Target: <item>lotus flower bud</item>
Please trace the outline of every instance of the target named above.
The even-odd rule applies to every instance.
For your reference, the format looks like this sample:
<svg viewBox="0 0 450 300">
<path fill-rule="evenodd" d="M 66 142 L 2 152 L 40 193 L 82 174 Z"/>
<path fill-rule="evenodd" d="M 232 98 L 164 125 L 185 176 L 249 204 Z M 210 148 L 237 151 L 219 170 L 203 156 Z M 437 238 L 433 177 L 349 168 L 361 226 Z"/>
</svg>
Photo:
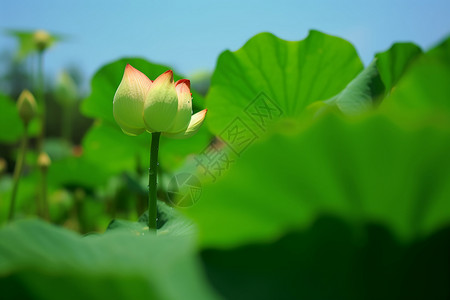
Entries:
<svg viewBox="0 0 450 300">
<path fill-rule="evenodd" d="M 206 113 L 206 109 L 192 116 L 192 98 L 190 90 L 190 81 L 186 79 L 182 79 L 174 83 L 173 78 L 173 72 L 170 70 L 163 73 L 153 82 L 142 73 L 131 66 L 127 64 L 122 81 L 119 86 L 114 97 L 113 104 L 113 112 L 116 121 L 124 133 L 131 135 L 138 135 L 146 130 L 149 132 L 160 132 L 167 136 L 175 138 L 186 138 L 196 133 L 203 123 Z"/>
<path fill-rule="evenodd" d="M 121 128 L 123 132 L 129 135 L 137 135 L 145 131 L 145 126 L 143 117 L 143 113 L 145 98 L 149 89 L 152 84 L 152 82 L 142 73 L 128 64 L 126 67 L 122 80 L 115 94 L 113 102 L 113 112 L 115 120 Z"/>
<path fill-rule="evenodd" d="M 50 34 L 47 31 L 43 30 L 38 30 L 34 32 L 33 36 L 33 40 L 36 48 L 40 51 L 42 51 L 46 49 L 51 46 L 52 42 L 52 38 Z"/>
<path fill-rule="evenodd" d="M 27 124 L 36 116 L 37 112 L 37 105 L 34 96 L 28 90 L 24 90 L 20 95 L 17 104 L 19 115 L 23 121 L 25 125 L 29 125 Z"/>
<path fill-rule="evenodd" d="M 71 76 L 67 72 L 63 71 L 58 76 L 56 86 L 55 94 L 56 98 L 61 105 L 67 106 L 72 104 L 76 102 L 77 98 L 77 86 Z"/>
<path fill-rule="evenodd" d="M 39 167 L 43 169 L 43 170 L 47 170 L 48 168 L 51 164 L 51 160 L 47 153 L 43 152 L 41 152 L 38 157 L 37 163 Z"/>
</svg>

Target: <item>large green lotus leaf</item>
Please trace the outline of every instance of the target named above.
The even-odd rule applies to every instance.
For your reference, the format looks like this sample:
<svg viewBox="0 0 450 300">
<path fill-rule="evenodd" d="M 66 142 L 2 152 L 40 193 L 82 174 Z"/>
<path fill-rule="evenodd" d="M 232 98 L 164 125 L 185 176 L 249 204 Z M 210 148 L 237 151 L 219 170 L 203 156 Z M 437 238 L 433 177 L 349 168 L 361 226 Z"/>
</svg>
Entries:
<svg viewBox="0 0 450 300">
<path fill-rule="evenodd" d="M 308 107 L 308 113 L 316 116 L 326 111 L 333 110 L 339 111 L 346 115 L 356 115 L 368 112 L 374 108 L 377 103 L 381 100 L 385 89 L 380 77 L 377 67 L 376 61 L 374 61 L 352 80 L 340 93 L 328 100 L 315 102 Z"/>
<path fill-rule="evenodd" d="M 211 184 L 204 184 L 201 197 L 197 204 L 185 212 L 198 223 L 201 243 L 205 247 L 230 247 L 249 243 L 253 241 L 270 240 L 281 235 L 289 228 L 307 228 L 319 215 L 328 214 L 340 217 L 356 225 L 369 222 L 385 226 L 401 241 L 411 241 L 418 237 L 425 236 L 450 223 L 450 211 L 448 201 L 450 197 L 450 147 L 449 130 L 431 126 L 404 128 L 397 125 L 384 116 L 373 116 L 358 122 L 341 120 L 332 115 L 327 115 L 309 129 L 299 129 L 300 133 L 295 133 L 292 122 L 287 122 L 285 128 L 278 126 L 285 135 L 278 134 L 256 141 L 254 145 L 237 158 L 234 167 Z"/>
<path fill-rule="evenodd" d="M 444 300 L 450 298 L 450 269 L 448 265 L 448 254 L 450 250 L 450 227 L 428 237 L 407 245 L 399 242 L 388 229 L 378 224 L 370 224 L 357 229 L 343 219 L 324 216 L 319 218 L 309 229 L 294 231 L 271 243 L 254 244 L 230 250 L 208 250 L 203 252 L 202 256 L 208 276 L 214 288 L 227 299 L 263 299 L 340 299 L 344 300 L 377 299 L 429 299 Z"/>
<path fill-rule="evenodd" d="M 5 95 L 0 94 L 0 142 L 14 142 L 18 140 L 22 136 L 24 131 L 24 127 L 22 121 L 19 116 L 17 108 L 14 101 Z"/>
<path fill-rule="evenodd" d="M 149 149 L 151 138 L 149 134 L 144 134 L 134 137 L 129 136 L 125 134 L 112 123 L 104 122 L 96 122 L 87 133 L 84 138 L 82 143 L 83 147 L 83 154 L 87 160 L 99 165 L 113 173 L 129 170 L 134 171 L 136 167 L 136 161 L 146 158 L 147 149 Z"/>
<path fill-rule="evenodd" d="M 95 187 L 99 185 L 104 184 L 111 175 L 110 170 L 100 163 L 91 161 L 83 156 L 81 157 L 69 157 L 53 162 L 48 171 L 48 181 L 54 186 L 59 186 L 66 185 L 70 186 Z"/>
<path fill-rule="evenodd" d="M 398 81 L 414 60 L 418 58 L 422 54 L 422 50 L 416 45 L 412 43 L 395 43 L 391 48 L 384 52 L 378 53 L 376 55 L 376 64 L 382 80 L 386 88 L 386 92 L 389 93 L 394 87 Z"/>
<path fill-rule="evenodd" d="M 151 63 L 143 59 L 137 58 L 122 58 L 104 66 L 96 72 L 91 82 L 91 95 L 82 102 L 82 111 L 85 115 L 93 118 L 97 118 L 108 121 L 118 126 L 115 121 L 113 115 L 113 106 L 112 104 L 115 93 L 122 79 L 126 64 L 130 64 L 153 80 L 171 67 Z M 204 100 L 201 96 L 192 90 L 194 110 L 202 108 Z M 178 74 L 174 73 L 174 79 L 177 80 L 183 78 Z"/>
<path fill-rule="evenodd" d="M 199 131 L 193 136 L 186 139 L 173 139 L 168 137 L 162 136 L 160 142 L 159 160 L 161 167 L 168 171 L 175 171 L 183 164 L 187 156 L 191 154 L 196 154 L 202 151 L 210 142 L 212 138 L 212 135 L 207 126 L 203 124 Z M 147 146 L 147 156 L 149 156 L 149 149 Z M 209 119 L 208 113 L 205 122 Z M 144 166 L 148 168 L 148 164 Z"/>
<path fill-rule="evenodd" d="M 414 61 L 399 81 L 389 97 L 382 104 L 383 109 L 389 110 L 403 117 L 416 120 L 417 115 L 421 115 L 430 116 L 438 120 L 442 119 L 442 114 L 447 114 L 450 110 L 450 37 L 443 41 L 443 42 Z"/>
<path fill-rule="evenodd" d="M 194 223 L 172 207 L 169 206 L 162 201 L 158 201 L 157 204 L 158 208 L 157 227 L 158 228 L 157 233 L 158 236 L 162 235 L 179 236 L 188 237 L 186 236 L 196 237 L 197 231 Z M 126 221 L 128 220 L 115 219 L 111 221 L 107 229 L 108 230 L 125 230 L 125 231 L 137 234 L 146 233 L 148 230 L 148 211 L 145 211 L 139 218 L 138 222 Z"/>
<path fill-rule="evenodd" d="M 209 116 L 209 125 L 214 133 L 219 134 L 237 118 L 256 131 L 267 130 L 267 122 L 282 115 L 288 117 L 298 118 L 307 106 L 316 101 L 329 99 L 339 93 L 364 68 L 353 46 L 345 40 L 315 31 L 310 31 L 308 37 L 302 41 L 294 42 L 286 41 L 268 33 L 259 34 L 252 38 L 240 49 L 234 52 L 228 51 L 223 52 L 219 57 L 215 71 L 212 77 L 211 85 L 207 98 L 207 104 Z"/>
<path fill-rule="evenodd" d="M 83 237 L 70 231 L 36 220 L 12 223 L 0 231 L 0 285 L 3 299 L 156 299 L 216 299 L 215 295 L 207 285 L 201 272 L 195 254 L 195 246 L 192 240 L 185 237 L 157 236 L 150 234 L 134 235 L 121 231 L 116 231 L 105 234 Z"/>
</svg>

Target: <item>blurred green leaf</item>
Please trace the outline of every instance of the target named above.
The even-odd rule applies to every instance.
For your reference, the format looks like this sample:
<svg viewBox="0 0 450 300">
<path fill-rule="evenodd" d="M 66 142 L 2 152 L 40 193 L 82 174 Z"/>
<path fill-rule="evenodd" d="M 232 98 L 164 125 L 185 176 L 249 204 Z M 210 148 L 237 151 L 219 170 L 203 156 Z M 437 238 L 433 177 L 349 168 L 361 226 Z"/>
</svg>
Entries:
<svg viewBox="0 0 450 300">
<path fill-rule="evenodd" d="M 59 186 L 80 186 L 88 188 L 89 187 L 96 187 L 100 185 L 105 184 L 107 180 L 111 175 L 102 165 L 91 161 L 83 156 L 78 158 L 74 157 L 69 157 L 56 161 L 54 161 L 48 171 L 48 180 L 50 184 L 56 187 Z"/>
<path fill-rule="evenodd" d="M 165 203 L 161 201 L 157 202 L 158 207 L 157 228 L 158 228 L 157 235 L 184 236 L 196 236 L 197 230 L 195 224 L 174 208 L 169 206 Z M 148 224 L 148 211 L 145 211 L 140 217 L 137 223 L 141 224 L 145 224 L 148 231 L 147 222 Z M 138 228 L 142 228 L 142 225 L 138 227 Z"/>
<path fill-rule="evenodd" d="M 398 242 L 389 230 L 378 224 L 369 224 L 355 231 L 355 227 L 340 219 L 326 216 L 320 218 L 306 230 L 294 231 L 271 243 L 254 244 L 230 250 L 208 250 L 203 252 L 202 256 L 210 282 L 226 299 L 257 299 L 261 300 L 282 299 L 307 299 L 311 300 L 334 299 L 350 300 L 373 299 L 429 299 L 444 300 L 450 297 L 448 258 L 450 250 L 450 227 L 431 236 L 407 245 Z"/>
<path fill-rule="evenodd" d="M 382 103 L 382 108 L 404 118 L 417 122 L 421 120 L 418 116 L 423 116 L 434 119 L 438 122 L 444 121 L 442 115 L 450 113 L 450 103 L 449 99 L 450 93 L 450 38 L 448 38 L 440 44 L 415 60 L 401 78 L 389 97 Z"/>
<path fill-rule="evenodd" d="M 57 100 L 59 104 L 65 107 L 69 107 L 74 104 L 75 104 L 78 99 L 79 91 L 76 83 L 69 73 L 66 71 L 62 71 L 58 75 L 54 92 L 55 96 L 55 100 Z"/>
<path fill-rule="evenodd" d="M 260 111 L 265 108 L 256 107 L 259 96 L 264 95 L 270 103 L 272 113 L 295 118 L 299 117 L 307 106 L 316 101 L 329 99 L 339 93 L 364 68 L 353 46 L 345 40 L 311 30 L 307 38 L 298 42 L 285 41 L 269 33 L 259 34 L 249 40 L 242 48 L 235 52 L 225 51 L 219 57 L 215 71 L 212 77 L 211 86 L 207 97 L 208 117 L 208 125 L 215 134 L 218 134 L 238 116 L 248 126 L 255 123 L 251 116 L 255 116 L 253 109 Z M 265 114 L 271 113 L 266 109 L 261 112 Z"/>
<path fill-rule="evenodd" d="M 51 157 L 52 161 L 54 161 L 62 159 L 68 157 L 72 155 L 72 148 L 67 142 L 67 141 L 56 138 L 47 138 L 44 142 L 44 152 L 45 152 Z"/>
<path fill-rule="evenodd" d="M 422 50 L 416 45 L 412 43 L 395 43 L 389 50 L 376 54 L 376 64 L 382 80 L 386 88 L 386 93 L 388 93 L 392 90 L 404 73 L 415 59 L 417 59 L 422 54 Z"/>
<path fill-rule="evenodd" d="M 16 197 L 16 216 L 18 219 L 27 215 L 36 215 L 36 199 L 38 196 L 38 189 L 37 182 L 39 182 L 39 175 L 37 170 L 26 170 L 22 176 L 20 182 Z M 12 186 L 12 178 L 5 176 L 3 176 L 0 180 L 2 188 L 0 190 L 0 223 L 6 222 L 10 205 Z M 49 193 L 52 192 L 53 187 L 49 187 Z M 33 162 L 37 161 L 34 158 Z"/>
<path fill-rule="evenodd" d="M 206 96 L 210 86 L 211 78 L 212 73 L 210 71 L 206 70 L 197 70 L 189 76 L 189 77 L 191 81 L 191 86 L 195 91 L 199 92 L 202 96 Z"/>
<path fill-rule="evenodd" d="M 253 241 L 268 241 L 281 235 L 291 228 L 306 228 L 319 216 L 325 214 L 340 217 L 353 224 L 377 223 L 386 226 L 399 240 L 408 241 L 430 234 L 450 223 L 450 212 L 448 204 L 450 197 L 450 147 L 449 130 L 431 126 L 404 129 L 383 116 L 374 116 L 356 123 L 325 116 L 309 129 L 300 129 L 300 133 L 275 134 L 269 138 L 258 142 L 242 154 L 233 167 L 214 184 L 204 185 L 199 203 L 185 212 L 198 223 L 201 242 L 204 247 L 230 247 L 249 243 Z"/>
<path fill-rule="evenodd" d="M 61 185 L 80 185 L 86 187 L 94 187 L 105 183 L 109 177 L 125 172 L 136 172 L 140 169 L 141 171 L 146 172 L 149 164 L 149 147 L 151 140 L 151 135 L 146 133 L 133 137 L 124 134 L 118 127 L 107 122 L 99 122 L 95 123 L 87 133 L 82 142 L 83 153 L 81 157 L 77 158 L 73 157 L 68 157 L 54 162 L 49 170 L 49 181 L 56 186 Z M 198 153 L 206 146 L 210 139 L 210 133 L 205 128 L 200 130 L 197 134 L 189 139 L 183 140 L 175 140 L 167 138 L 162 138 L 161 140 L 159 161 L 162 168 L 167 171 L 173 171 L 182 164 L 186 156 L 192 153 Z"/>
<path fill-rule="evenodd" d="M 15 142 L 21 138 L 24 132 L 24 127 L 22 121 L 19 116 L 17 108 L 15 102 L 7 96 L 0 94 L 0 142 L 9 142 L 7 143 Z"/>
<path fill-rule="evenodd" d="M 16 56 L 19 60 L 23 59 L 34 52 L 39 51 L 34 40 L 34 35 L 36 31 L 29 31 L 11 30 L 7 30 L 6 33 L 11 36 L 16 38 L 19 43 L 19 47 Z M 54 43 L 63 39 L 63 35 L 54 34 L 50 34 L 50 40 L 49 47 L 51 47 Z"/>
<path fill-rule="evenodd" d="M 83 140 L 83 152 L 86 159 L 101 166 L 112 173 L 118 173 L 124 171 L 135 171 L 136 167 L 136 161 L 137 157 L 141 157 L 140 159 L 145 160 L 147 155 L 151 139 L 150 134 L 144 134 L 134 137 L 126 135 L 116 126 L 110 123 L 98 122 L 91 127 Z"/>
<path fill-rule="evenodd" d="M 0 241 L 9 241 L 0 243 L 0 284 L 3 299 L 33 298 L 50 299 L 136 299 L 144 298 L 151 299 L 217 299 L 204 280 L 194 254 L 195 248 L 192 239 L 180 237 L 157 237 L 151 234 L 136 236 L 122 231 L 82 237 L 70 231 L 36 220 L 12 223 L 0 231 Z"/>
<path fill-rule="evenodd" d="M 376 61 L 374 61 L 349 83 L 339 94 L 324 102 L 328 105 L 336 106 L 340 111 L 347 115 L 354 115 L 370 111 L 375 105 L 382 95 L 385 89 L 378 72 Z M 324 107 L 320 109 L 326 108 Z"/>
</svg>

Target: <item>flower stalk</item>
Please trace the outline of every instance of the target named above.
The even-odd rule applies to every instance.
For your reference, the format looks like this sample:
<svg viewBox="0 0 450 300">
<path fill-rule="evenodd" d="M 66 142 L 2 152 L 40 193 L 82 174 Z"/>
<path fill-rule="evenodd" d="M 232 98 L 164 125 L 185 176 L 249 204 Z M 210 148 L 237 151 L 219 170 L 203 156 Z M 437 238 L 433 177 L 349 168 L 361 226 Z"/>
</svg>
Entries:
<svg viewBox="0 0 450 300">
<path fill-rule="evenodd" d="M 49 211 L 49 207 L 47 197 L 47 172 L 49 167 L 51 163 L 51 161 L 49 157 L 46 152 L 41 152 L 38 157 L 38 159 L 37 163 L 41 173 L 40 192 L 40 205 L 38 205 L 38 214 L 47 220 L 51 219 L 50 218 Z"/>
<path fill-rule="evenodd" d="M 149 183 L 148 187 L 149 191 L 148 220 L 148 225 L 150 230 L 156 231 L 157 227 L 157 185 L 158 163 L 158 159 L 159 143 L 161 132 L 153 132 L 152 135 L 152 139 L 150 153 Z"/>
<path fill-rule="evenodd" d="M 11 195 L 10 207 L 9 211 L 8 220 L 10 222 L 14 219 L 15 213 L 15 205 L 18 188 L 20 180 L 24 162 L 27 150 L 28 144 L 28 125 L 25 125 L 24 135 L 23 135 L 20 146 L 18 155 L 18 159 L 15 166 L 13 176 L 13 187 Z"/>
<path fill-rule="evenodd" d="M 26 154 L 28 145 L 28 130 L 30 121 L 34 118 L 37 112 L 37 106 L 34 97 L 28 90 L 24 90 L 20 95 L 17 103 L 17 107 L 19 115 L 23 122 L 24 126 L 24 133 L 22 137 L 21 144 L 19 149 L 18 158 L 14 169 L 13 178 L 13 187 L 11 195 L 10 208 L 8 217 L 8 221 L 12 221 L 14 219 L 15 211 L 15 205 L 18 188 L 21 176 Z"/>
<path fill-rule="evenodd" d="M 46 108 L 44 96 L 44 79 L 43 66 L 43 62 L 44 50 L 38 52 L 38 63 L 37 86 L 37 101 L 40 109 L 39 116 L 40 121 L 41 125 L 40 132 L 38 137 L 37 146 L 39 152 L 43 150 L 43 144 L 45 136 L 45 128 Z"/>
</svg>

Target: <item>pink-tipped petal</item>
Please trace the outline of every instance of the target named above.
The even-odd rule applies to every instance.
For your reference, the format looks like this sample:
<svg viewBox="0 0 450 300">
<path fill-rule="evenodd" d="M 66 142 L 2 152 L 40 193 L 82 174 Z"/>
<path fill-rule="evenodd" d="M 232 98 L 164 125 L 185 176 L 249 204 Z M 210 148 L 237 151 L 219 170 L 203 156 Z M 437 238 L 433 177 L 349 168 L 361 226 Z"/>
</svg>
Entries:
<svg viewBox="0 0 450 300">
<path fill-rule="evenodd" d="M 183 79 L 176 82 L 175 87 L 177 92 L 178 100 L 178 108 L 176 116 L 173 124 L 171 128 L 165 132 L 172 133 L 184 132 L 187 128 L 190 122 L 192 113 L 192 97 L 190 91 L 190 81 L 186 79 Z"/>
<path fill-rule="evenodd" d="M 176 88 L 179 84 L 183 84 L 187 85 L 188 89 L 190 89 L 190 80 L 186 79 L 181 79 L 176 82 L 175 83 Z"/>
<path fill-rule="evenodd" d="M 177 133 L 164 133 L 165 136 L 176 139 L 183 139 L 188 138 L 192 136 L 196 133 L 197 133 L 204 121 L 207 112 L 207 108 L 193 115 L 190 121 L 189 125 L 185 131 Z"/>
<path fill-rule="evenodd" d="M 130 132 L 129 128 L 135 129 L 135 132 L 143 131 L 145 125 L 142 116 L 146 96 L 152 84 L 150 80 L 141 72 L 128 64 L 125 68 L 124 74 L 121 82 L 115 94 L 113 102 L 113 112 L 115 120 L 121 127 L 121 128 L 130 133 L 134 133 Z"/>
<path fill-rule="evenodd" d="M 190 91 L 190 81 L 186 79 L 180 79 L 182 80 L 178 80 L 175 84 L 175 87 L 178 93 L 188 93 L 191 95 L 192 95 Z"/>
<path fill-rule="evenodd" d="M 173 71 L 171 70 L 167 70 L 156 78 L 153 82 L 155 84 L 160 84 L 173 83 L 174 81 L 173 75 Z"/>
<path fill-rule="evenodd" d="M 140 87 L 140 88 L 144 90 L 146 94 L 151 86 L 153 81 L 151 80 L 144 74 L 129 64 L 127 64 L 125 68 L 124 77 L 125 77 L 129 80 L 135 80 L 136 82 Z"/>
</svg>

